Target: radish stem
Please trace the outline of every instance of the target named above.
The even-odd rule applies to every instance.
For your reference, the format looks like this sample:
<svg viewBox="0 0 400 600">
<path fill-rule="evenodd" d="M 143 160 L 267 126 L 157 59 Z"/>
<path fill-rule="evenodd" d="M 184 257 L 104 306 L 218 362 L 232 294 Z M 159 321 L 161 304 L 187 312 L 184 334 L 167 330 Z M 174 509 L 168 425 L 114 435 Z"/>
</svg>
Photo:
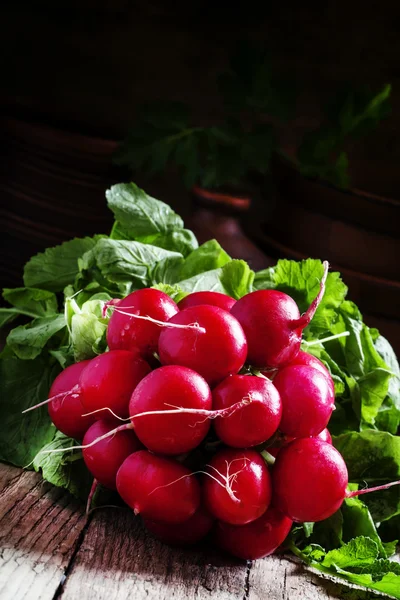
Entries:
<svg viewBox="0 0 400 600">
<path fill-rule="evenodd" d="M 162 321 L 153 318 L 149 316 L 134 314 L 122 310 L 116 306 L 109 305 L 106 309 L 112 309 L 116 312 L 123 315 L 141 320 L 148 321 L 162 327 L 182 329 L 195 329 L 202 333 L 206 333 L 205 328 L 200 326 L 198 323 L 194 323 L 186 325 L 180 324 L 176 324 Z M 124 307 L 128 309 L 131 307 Z"/>
<path fill-rule="evenodd" d="M 378 486 L 361 490 L 351 491 L 353 492 L 347 491 L 346 492 L 346 498 L 350 498 L 358 496 L 364 494 L 377 491 L 384 490 L 396 485 L 400 485 L 400 480 L 397 481 L 393 482 L 392 482 Z"/>
<path fill-rule="evenodd" d="M 72 388 L 72 389 L 65 392 L 62 392 L 51 397 L 46 400 L 26 409 L 21 413 L 24 414 L 35 409 L 45 405 L 52 401 L 57 399 L 61 397 L 65 398 L 68 394 L 74 393 L 78 395 L 77 393 L 80 389 L 78 384 Z"/>
<path fill-rule="evenodd" d="M 320 288 L 318 293 L 316 297 L 311 304 L 307 310 L 299 319 L 293 320 L 290 323 L 290 329 L 303 329 L 309 325 L 323 297 L 325 290 L 325 285 L 328 273 L 329 265 L 328 261 L 324 261 L 323 264 L 324 272 L 320 284 Z"/>
<path fill-rule="evenodd" d="M 349 336 L 351 332 L 347 331 L 346 331 L 327 337 L 309 342 L 304 340 L 301 342 L 308 347 L 319 344 L 323 344 L 325 342 L 340 338 Z"/>
</svg>

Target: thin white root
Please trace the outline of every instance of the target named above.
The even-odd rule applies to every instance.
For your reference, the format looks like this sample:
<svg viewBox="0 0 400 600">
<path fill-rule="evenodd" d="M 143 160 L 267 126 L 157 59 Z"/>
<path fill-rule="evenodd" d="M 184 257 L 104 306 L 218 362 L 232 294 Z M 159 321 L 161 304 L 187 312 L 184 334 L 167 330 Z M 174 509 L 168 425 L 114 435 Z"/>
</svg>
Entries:
<svg viewBox="0 0 400 600">
<path fill-rule="evenodd" d="M 122 418 L 115 413 L 111 408 L 107 407 L 103 407 L 103 408 L 98 409 L 82 414 L 82 417 L 89 416 L 96 414 L 100 412 L 107 411 L 116 419 L 125 422 L 129 421 L 130 419 L 129 417 L 125 418 Z"/>
<path fill-rule="evenodd" d="M 160 415 L 183 414 L 190 414 L 204 416 L 208 419 L 214 419 L 218 417 L 226 417 L 230 416 L 238 410 L 250 404 L 253 400 L 248 396 L 240 401 L 225 409 L 215 410 L 197 409 L 180 407 L 165 403 L 165 406 L 170 406 L 173 408 L 169 410 L 164 410 L 148 411 L 128 417 L 132 420 L 140 417 Z M 201 421 L 200 423 L 205 421 Z"/>
<path fill-rule="evenodd" d="M 77 397 L 80 395 L 76 392 L 80 391 L 80 387 L 77 383 L 72 389 L 66 392 L 62 392 L 49 398 L 46 400 L 26 409 L 21 413 L 24 414 L 35 409 L 45 405 L 57 399 L 62 397 L 63 401 L 67 396 L 71 394 L 72 397 Z"/>
<path fill-rule="evenodd" d="M 96 478 L 94 478 L 93 481 L 88 497 L 86 507 L 86 514 L 87 516 L 90 512 L 90 508 L 93 498 L 98 486 L 98 482 Z"/>
<path fill-rule="evenodd" d="M 235 494 L 232 488 L 233 485 L 236 481 L 239 474 L 243 471 L 244 467 L 233 473 L 229 472 L 231 468 L 233 463 L 239 461 L 244 461 L 245 463 L 249 460 L 245 458 L 238 458 L 231 461 L 232 462 L 225 461 L 226 465 L 226 475 L 224 475 L 217 470 L 213 465 L 207 464 L 206 466 L 213 469 L 222 480 L 224 483 L 216 480 L 213 476 L 209 475 L 221 485 L 227 492 L 231 499 L 235 502 L 240 502 L 240 500 Z"/>
<path fill-rule="evenodd" d="M 389 489 L 391 487 L 395 486 L 400 485 L 400 480 L 396 481 L 394 481 L 389 483 L 378 486 L 363 489 L 350 492 L 351 491 L 346 491 L 345 497 L 350 498 L 354 497 L 368 493 L 378 491 Z"/>
<path fill-rule="evenodd" d="M 90 443 L 85 445 L 78 445 L 70 447 L 64 448 L 59 448 L 51 450 L 43 450 L 38 453 L 40 454 L 48 454 L 64 452 L 74 450 L 80 450 L 89 448 L 93 446 L 107 438 L 111 437 L 120 431 L 128 430 L 133 429 L 133 425 L 130 423 L 128 424 L 124 424 L 97 438 Z"/>
<path fill-rule="evenodd" d="M 202 474 L 209 477 L 225 490 L 226 490 L 231 499 L 235 502 L 240 502 L 240 499 L 236 497 L 232 489 L 232 485 L 236 480 L 237 476 L 243 469 L 240 470 L 232 474 L 229 474 L 229 469 L 232 463 L 238 460 L 244 460 L 240 458 L 241 459 L 235 459 L 229 463 L 226 460 L 227 468 L 227 474 L 226 476 L 219 472 L 216 468 L 211 465 L 207 464 L 206 466 L 211 468 L 215 470 L 217 474 L 222 480 L 222 481 L 210 473 L 206 471 L 200 470 L 193 472 L 188 475 L 184 475 L 173 481 L 165 485 L 159 486 L 152 490 L 149 494 L 150 495 L 159 490 L 170 486 L 184 479 L 198 474 Z M 244 459 L 245 461 L 248 459 Z"/>
<path fill-rule="evenodd" d="M 123 310 L 113 305 L 109 305 L 106 310 L 111 309 L 121 314 L 134 318 L 142 320 L 148 321 L 161 327 L 173 328 L 180 329 L 194 329 L 200 333 L 206 333 L 206 329 L 200 326 L 197 322 L 190 324 L 185 325 L 181 324 L 176 324 L 168 322 L 161 321 L 153 318 L 147 315 L 142 315 L 130 313 Z M 127 308 L 135 308 L 133 307 L 124 307 Z"/>
<path fill-rule="evenodd" d="M 347 331 L 345 331 L 340 333 L 320 339 L 309 342 L 305 340 L 302 341 L 302 344 L 306 345 L 308 347 L 319 344 L 323 344 L 325 342 L 340 338 L 349 336 L 351 332 Z"/>
</svg>

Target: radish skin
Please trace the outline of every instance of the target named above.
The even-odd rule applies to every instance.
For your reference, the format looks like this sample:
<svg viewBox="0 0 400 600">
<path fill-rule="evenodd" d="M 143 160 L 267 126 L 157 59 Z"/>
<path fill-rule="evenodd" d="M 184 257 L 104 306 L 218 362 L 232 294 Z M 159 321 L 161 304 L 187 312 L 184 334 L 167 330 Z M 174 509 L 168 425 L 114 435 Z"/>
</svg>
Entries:
<svg viewBox="0 0 400 600">
<path fill-rule="evenodd" d="M 215 538 L 217 545 L 232 555 L 245 560 L 254 560 L 259 559 L 274 553 L 279 546 L 283 543 L 289 532 L 293 522 L 276 508 L 271 506 L 262 516 L 248 524 L 243 526 L 232 525 L 224 522 L 218 522 L 215 531 Z"/>
<path fill-rule="evenodd" d="M 242 326 L 248 342 L 248 353 L 247 362 L 256 367 L 265 368 L 278 368 L 291 362 L 296 356 L 300 349 L 302 331 L 310 322 L 324 294 L 326 279 L 329 265 L 325 260 L 324 265 L 324 273 L 320 283 L 319 293 L 304 315 L 300 316 L 299 310 L 294 300 L 285 293 L 275 290 L 259 290 L 249 293 L 238 300 L 230 311 L 238 320 Z"/>
<path fill-rule="evenodd" d="M 200 504 L 200 487 L 197 480 L 187 468 L 173 459 L 156 456 L 144 449 L 129 456 L 122 464 L 117 474 L 116 483 L 118 492 L 124 501 L 134 510 L 135 514 L 141 514 L 144 518 L 167 523 L 182 523 L 194 515 Z"/>
<path fill-rule="evenodd" d="M 198 305 L 186 309 L 173 316 L 170 322 L 174 324 L 186 325 L 196 322 L 200 327 L 205 329 L 205 334 L 195 330 L 166 328 L 162 330 L 159 340 L 158 349 L 160 360 L 163 365 L 181 365 L 192 369 L 201 375 L 210 386 L 214 386 L 231 374 L 237 373 L 242 367 L 246 359 L 247 349 L 247 342 L 242 328 L 238 321 L 228 312 L 216 306 L 204 305 Z"/>
</svg>

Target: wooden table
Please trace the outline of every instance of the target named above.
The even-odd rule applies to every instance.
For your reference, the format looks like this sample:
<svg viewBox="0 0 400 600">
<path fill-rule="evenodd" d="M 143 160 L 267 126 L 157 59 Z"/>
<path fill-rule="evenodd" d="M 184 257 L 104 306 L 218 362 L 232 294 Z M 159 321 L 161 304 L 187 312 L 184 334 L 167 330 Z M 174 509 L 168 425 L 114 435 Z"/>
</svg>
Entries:
<svg viewBox="0 0 400 600">
<path fill-rule="evenodd" d="M 323 580 L 301 566 L 282 557 L 274 556 L 248 563 L 226 557 L 209 547 L 183 550 L 168 547 L 157 541 L 144 531 L 140 521 L 129 509 L 104 508 L 96 510 L 86 519 L 84 507 L 68 493 L 43 481 L 39 474 L 0 464 L 0 600 L 97 600 L 190 599 L 203 600 L 213 598 L 220 600 L 325 600 L 336 598 L 351 600 L 371 598 L 370 594 L 357 590 L 352 590 L 327 580 Z"/>
</svg>

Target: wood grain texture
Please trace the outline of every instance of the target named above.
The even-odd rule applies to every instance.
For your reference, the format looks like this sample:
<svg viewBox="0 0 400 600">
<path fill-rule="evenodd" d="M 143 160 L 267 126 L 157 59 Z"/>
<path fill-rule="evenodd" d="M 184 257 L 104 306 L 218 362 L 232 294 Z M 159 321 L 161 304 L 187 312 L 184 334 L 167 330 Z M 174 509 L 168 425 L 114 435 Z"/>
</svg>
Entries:
<svg viewBox="0 0 400 600">
<path fill-rule="evenodd" d="M 383 597 L 355 586 L 347 586 L 331 579 L 320 577 L 315 573 L 305 569 L 301 563 L 289 560 L 282 556 L 274 555 L 261 560 L 253 561 L 250 565 L 248 574 L 247 593 L 243 600 L 356 600 L 370 600 Z"/>
<path fill-rule="evenodd" d="M 280 556 L 272 556 L 265 559 L 246 563 L 223 555 L 209 545 L 192 549 L 171 548 L 159 542 L 145 531 L 140 519 L 135 517 L 129 509 L 105 508 L 94 511 L 88 523 L 83 513 L 83 507 L 67 493 L 41 480 L 41 475 L 0 464 L 0 600 L 77 600 L 166 600 L 172 598 L 176 600 L 266 600 L 370 600 L 377 597 L 372 593 L 348 587 L 332 581 L 322 579 L 299 564 Z"/>
<path fill-rule="evenodd" d="M 24 472 L 14 467 L 0 464 L 0 596 L 2 600 L 45 600 L 53 598 L 66 570 L 86 521 L 82 506 L 66 492 L 43 481 L 40 475 L 32 472 Z"/>
<path fill-rule="evenodd" d="M 61 596 L 62 600 L 103 600 L 148 599 L 161 600 L 173 598 L 182 600 L 219 598 L 217 600 L 242 600 L 245 595 L 247 571 L 246 563 L 233 560 L 209 550 L 175 549 L 162 544 L 146 533 L 139 518 L 135 518 L 132 512 L 126 509 L 115 510 L 103 509 L 95 512 L 91 523 L 67 579 Z"/>
<path fill-rule="evenodd" d="M 144 530 L 140 520 L 127 509 L 113 510 L 101 509 L 95 513 L 79 551 L 74 559 L 66 581 L 57 598 L 65 600 L 122 600 L 134 598 L 138 600 L 166 600 L 172 598 L 179 600 L 201 600 L 213 598 L 220 600 L 344 600 L 371 600 L 376 594 L 352 588 L 320 577 L 308 571 L 300 564 L 279 556 L 271 556 L 262 560 L 245 562 L 230 558 L 207 546 L 196 549 L 184 549 L 172 548 L 160 543 Z"/>
</svg>

